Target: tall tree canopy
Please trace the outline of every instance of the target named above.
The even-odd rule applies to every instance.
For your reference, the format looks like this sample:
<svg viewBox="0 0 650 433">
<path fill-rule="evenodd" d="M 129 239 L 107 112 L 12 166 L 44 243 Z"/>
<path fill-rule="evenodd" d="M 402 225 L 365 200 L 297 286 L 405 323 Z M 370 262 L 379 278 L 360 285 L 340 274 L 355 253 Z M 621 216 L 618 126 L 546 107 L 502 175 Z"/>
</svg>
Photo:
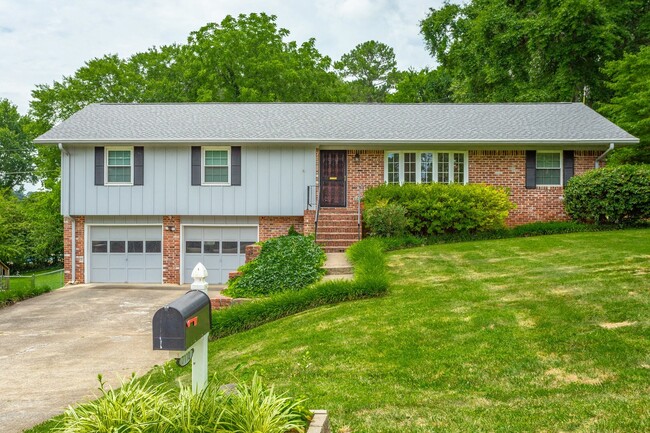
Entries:
<svg viewBox="0 0 650 433">
<path fill-rule="evenodd" d="M 452 101 L 451 84 L 451 76 L 442 68 L 431 70 L 425 68 L 419 71 L 412 69 L 399 73 L 395 93 L 388 95 L 387 101 L 395 103 L 444 103 Z"/>
<path fill-rule="evenodd" d="M 387 45 L 377 41 L 371 40 L 358 45 L 348 53 L 344 54 L 339 61 L 335 63 L 335 67 L 343 78 L 349 81 L 353 94 L 353 99 L 371 102 L 385 102 L 387 96 L 394 87 L 397 77 L 397 72 L 395 56 L 393 49 Z"/>
<path fill-rule="evenodd" d="M 65 77 L 59 82 L 39 85 L 32 93 L 31 109 L 33 116 L 43 121 L 46 128 L 65 119 L 88 104 L 96 102 L 221 102 L 260 101 L 338 101 L 346 98 L 344 85 L 331 68 L 331 59 L 318 53 L 313 38 L 299 45 L 294 41 L 285 41 L 290 31 L 277 27 L 275 15 L 253 13 L 248 15 L 228 16 L 219 23 L 211 23 L 190 34 L 187 43 L 153 48 L 125 59 L 110 55 L 90 60 L 73 75 Z"/>
<path fill-rule="evenodd" d="M 648 42 L 649 0 L 616 1 L 612 0 L 536 0 L 530 1 L 474 0 L 464 6 L 447 3 L 440 9 L 431 9 L 428 15 L 421 23 L 421 31 L 430 52 L 453 78 L 452 89 L 454 100 L 459 102 L 540 101 L 597 101 L 607 99 L 609 94 L 602 68 L 607 61 L 620 58 L 625 50 L 635 50 Z"/>
<path fill-rule="evenodd" d="M 611 101 L 599 107 L 599 111 L 615 123 L 640 139 L 639 146 L 621 149 L 615 152 L 614 162 L 623 163 L 650 163 L 650 46 L 645 46 L 636 54 L 627 54 L 621 60 L 609 62 L 604 70 L 612 79 L 606 84 L 614 93 Z"/>
<path fill-rule="evenodd" d="M 35 177 L 34 173 L 33 158 L 34 148 L 28 132 L 30 120 L 28 116 L 21 116 L 18 112 L 16 106 L 6 99 L 0 99 L 0 192 L 10 190 L 27 182 L 34 181 Z"/>
</svg>

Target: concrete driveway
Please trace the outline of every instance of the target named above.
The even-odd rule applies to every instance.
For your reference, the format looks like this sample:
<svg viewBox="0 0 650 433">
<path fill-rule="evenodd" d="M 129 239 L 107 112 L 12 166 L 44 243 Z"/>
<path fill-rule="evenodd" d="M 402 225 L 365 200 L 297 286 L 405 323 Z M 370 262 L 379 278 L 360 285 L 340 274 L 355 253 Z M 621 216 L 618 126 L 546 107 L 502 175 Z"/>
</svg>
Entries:
<svg viewBox="0 0 650 433">
<path fill-rule="evenodd" d="M 140 376 L 154 366 L 170 359 L 169 352 L 152 351 L 151 320 L 156 310 L 187 291 L 188 287 L 165 285 L 82 285 L 66 287 L 0 310 L 0 430 L 4 433 L 20 432 L 64 411 L 69 405 L 94 397 L 98 385 L 97 376 L 100 372 L 111 386 L 119 385 L 120 379 L 130 376 L 133 371 Z"/>
</svg>

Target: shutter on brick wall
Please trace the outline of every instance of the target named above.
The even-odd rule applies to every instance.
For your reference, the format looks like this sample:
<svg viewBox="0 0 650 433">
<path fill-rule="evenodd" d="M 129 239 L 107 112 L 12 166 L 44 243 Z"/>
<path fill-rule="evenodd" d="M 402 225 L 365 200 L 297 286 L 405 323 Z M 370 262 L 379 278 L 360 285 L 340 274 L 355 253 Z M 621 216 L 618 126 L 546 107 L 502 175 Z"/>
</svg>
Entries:
<svg viewBox="0 0 650 433">
<path fill-rule="evenodd" d="M 569 180 L 574 174 L 574 151 L 563 151 L 563 166 L 564 174 L 563 185 L 566 186 Z"/>
<path fill-rule="evenodd" d="M 232 178 L 231 181 L 231 185 L 237 186 L 241 186 L 241 146 L 232 146 L 231 149 L 231 174 Z"/>
<path fill-rule="evenodd" d="M 134 147 L 134 185 L 144 185 L 144 147 Z"/>
<path fill-rule="evenodd" d="M 95 185 L 104 185 L 104 147 L 95 147 Z"/>
<path fill-rule="evenodd" d="M 528 150 L 526 153 L 526 180 L 525 187 L 528 189 L 532 189 L 536 187 L 536 151 L 532 151 Z"/>
<path fill-rule="evenodd" d="M 191 185 L 201 185 L 201 146 L 192 146 L 191 151 Z"/>
</svg>

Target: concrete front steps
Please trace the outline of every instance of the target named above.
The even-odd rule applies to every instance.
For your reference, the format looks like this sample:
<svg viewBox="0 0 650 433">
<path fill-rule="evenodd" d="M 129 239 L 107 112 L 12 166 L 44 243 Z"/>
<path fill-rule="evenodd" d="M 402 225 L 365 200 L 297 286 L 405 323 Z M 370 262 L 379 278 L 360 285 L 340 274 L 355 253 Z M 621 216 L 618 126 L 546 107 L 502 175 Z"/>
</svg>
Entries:
<svg viewBox="0 0 650 433">
<path fill-rule="evenodd" d="M 316 242 L 322 246 L 326 253 L 335 252 L 343 252 L 350 246 L 359 240 L 359 236 L 358 215 L 356 210 L 350 210 L 343 208 L 320 208 Z"/>
<path fill-rule="evenodd" d="M 339 279 L 353 279 L 353 267 L 348 260 L 344 252 L 328 252 L 326 261 L 323 267 L 326 272 L 325 276 L 323 277 L 323 281 Z"/>
</svg>

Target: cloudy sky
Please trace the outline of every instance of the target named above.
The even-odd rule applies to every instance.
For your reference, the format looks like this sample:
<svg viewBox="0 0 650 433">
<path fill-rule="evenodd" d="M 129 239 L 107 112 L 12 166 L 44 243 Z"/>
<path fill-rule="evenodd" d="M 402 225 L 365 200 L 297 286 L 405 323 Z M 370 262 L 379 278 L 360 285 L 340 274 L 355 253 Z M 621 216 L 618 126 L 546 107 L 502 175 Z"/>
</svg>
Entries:
<svg viewBox="0 0 650 433">
<path fill-rule="evenodd" d="M 49 84 L 75 72 L 86 60 L 112 53 L 125 57 L 153 46 L 185 42 L 189 33 L 209 22 L 219 22 L 228 14 L 263 12 L 278 15 L 277 23 L 290 31 L 289 40 L 302 42 L 314 36 L 319 51 L 335 60 L 359 43 L 374 39 L 394 47 L 399 69 L 432 65 L 432 60 L 426 51 L 419 30 L 419 21 L 425 17 L 430 7 L 441 7 L 441 0 L 161 0 L 0 0 L 0 98 L 9 98 L 23 114 L 27 111 L 31 93 L 36 84 Z"/>
</svg>

